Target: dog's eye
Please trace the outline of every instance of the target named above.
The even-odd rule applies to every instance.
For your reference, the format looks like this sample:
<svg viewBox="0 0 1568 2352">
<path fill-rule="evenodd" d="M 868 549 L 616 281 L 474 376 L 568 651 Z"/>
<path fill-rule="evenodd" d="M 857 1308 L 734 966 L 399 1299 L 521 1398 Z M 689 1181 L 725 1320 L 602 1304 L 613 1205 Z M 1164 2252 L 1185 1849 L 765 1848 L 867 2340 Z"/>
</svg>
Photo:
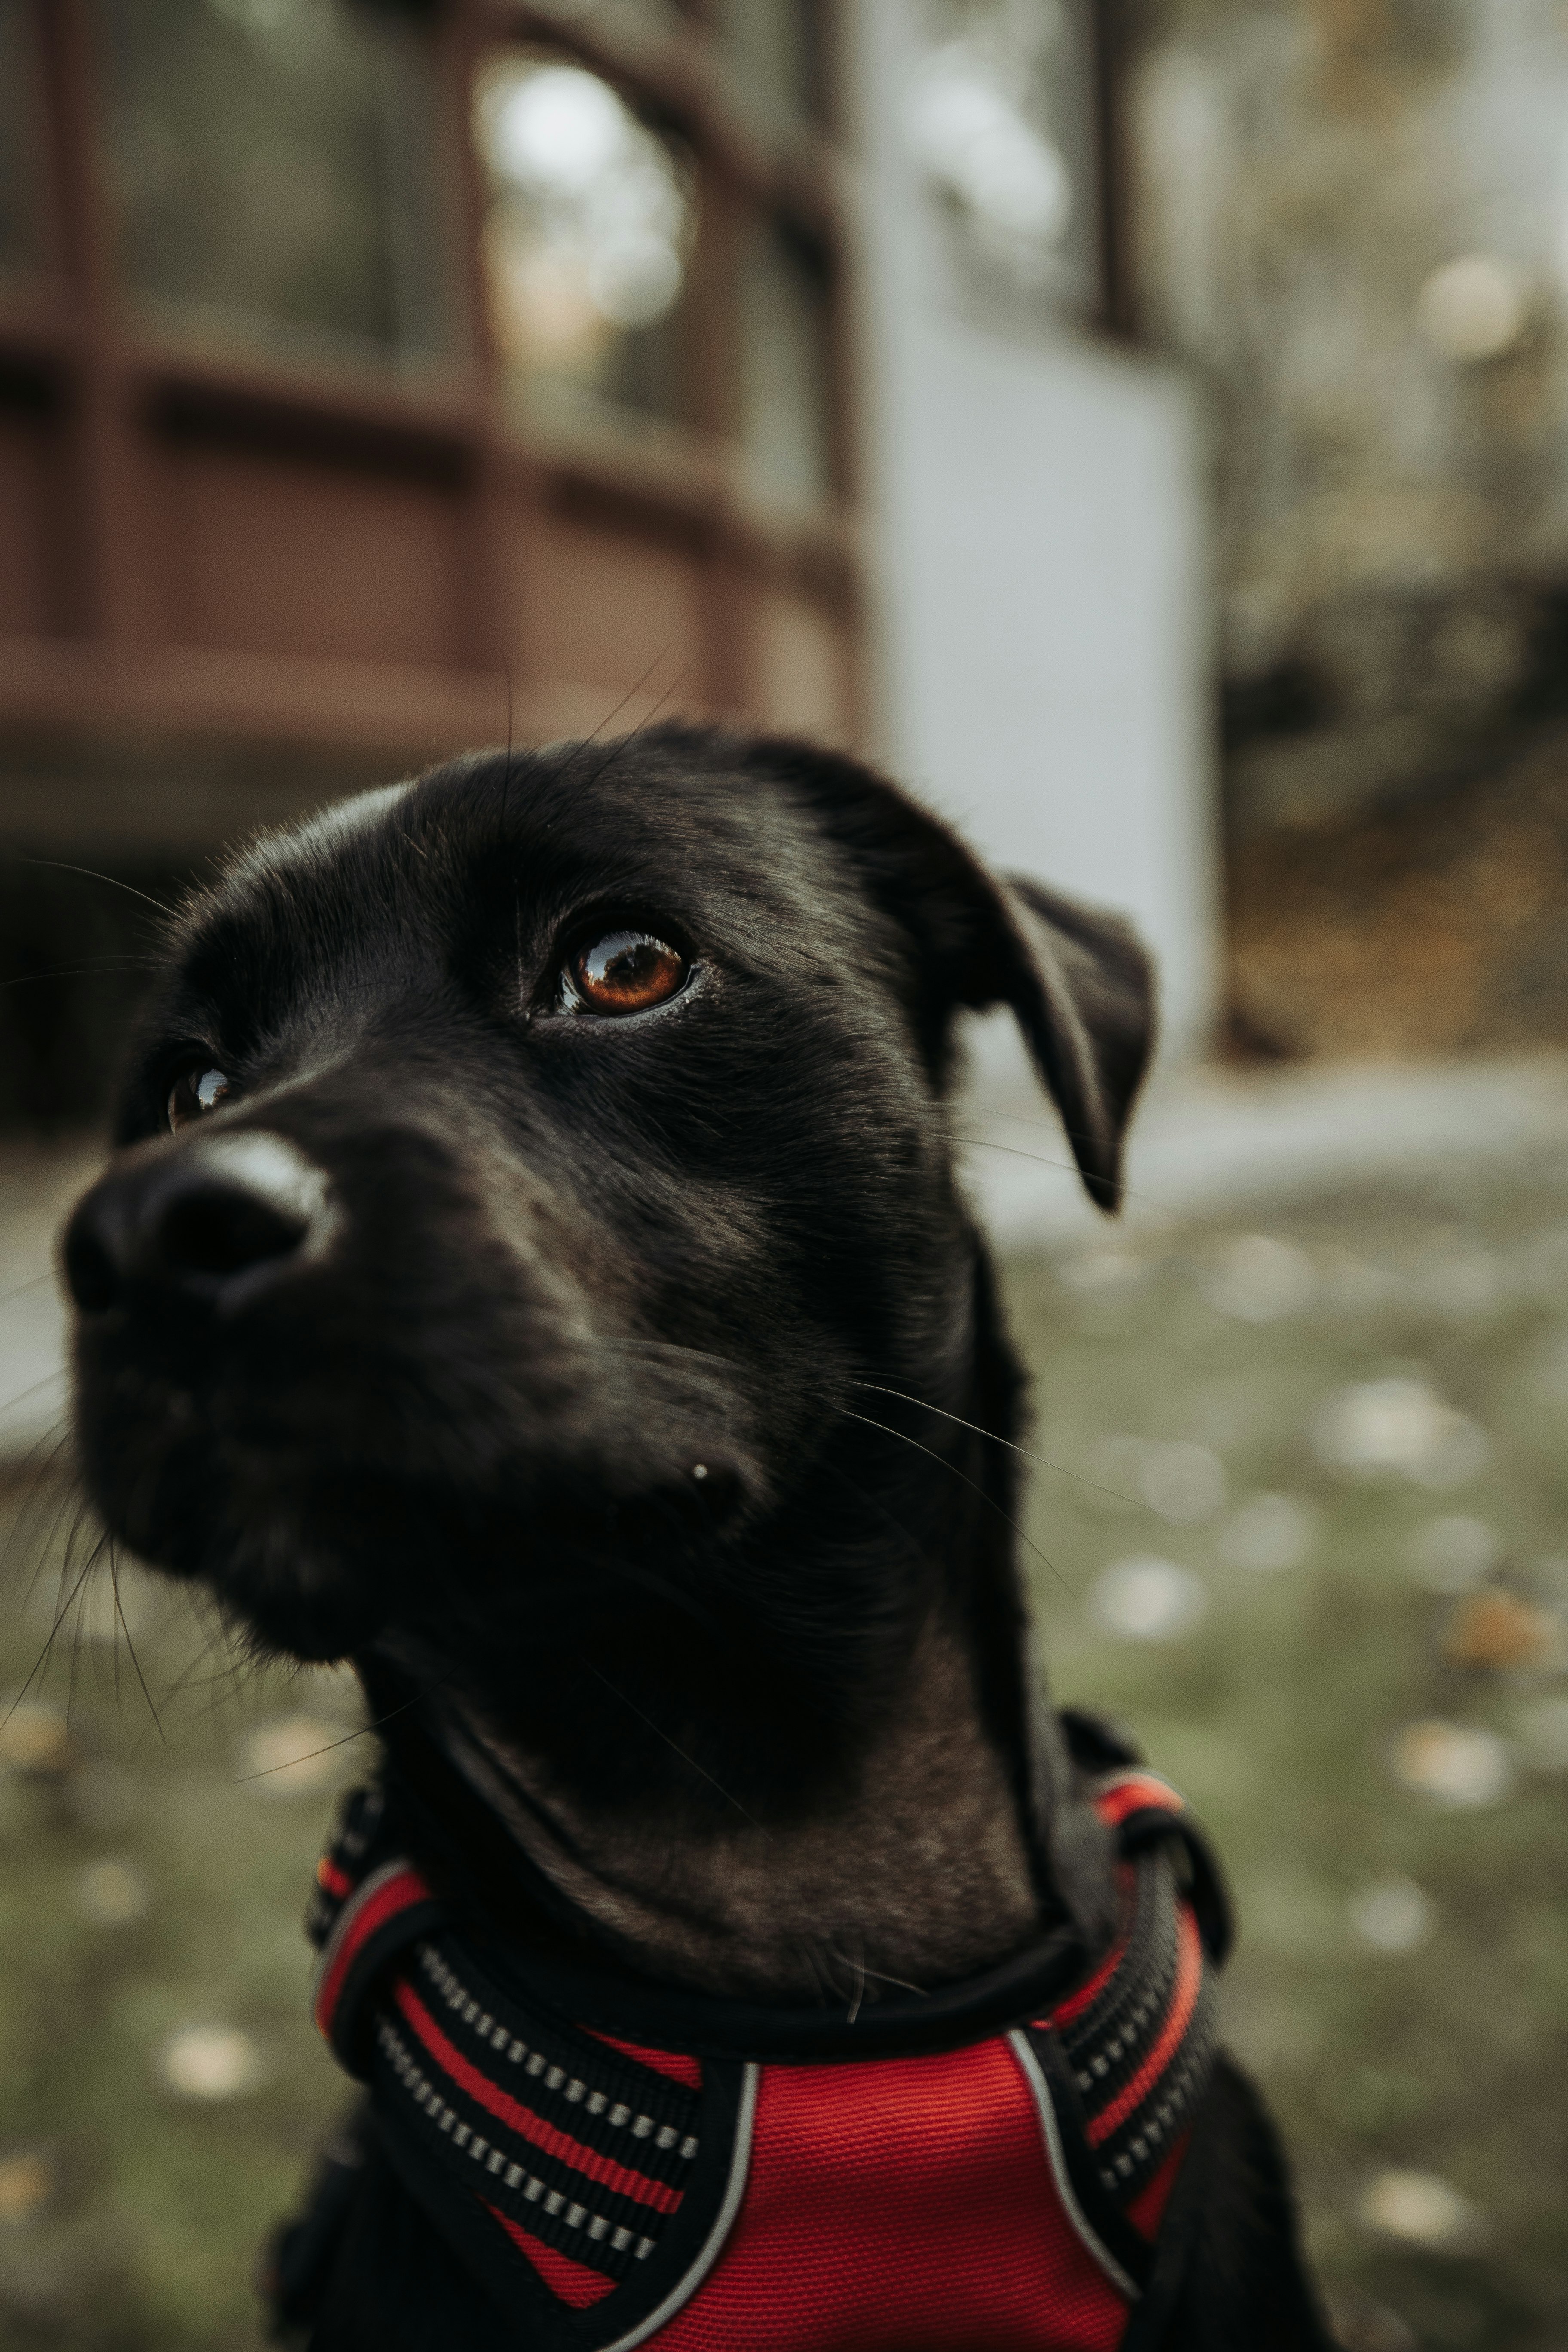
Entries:
<svg viewBox="0 0 1568 2352">
<path fill-rule="evenodd" d="M 647 932 L 623 929 L 609 932 L 571 955 L 565 970 L 566 999 L 578 1009 L 615 1017 L 644 1011 L 673 996 L 684 984 L 689 971 L 686 961 L 673 947 Z"/>
<path fill-rule="evenodd" d="M 226 1075 L 217 1068 L 194 1065 L 177 1078 L 170 1092 L 166 1107 L 168 1125 L 173 1132 L 216 1109 L 231 1094 L 231 1086 Z"/>
</svg>

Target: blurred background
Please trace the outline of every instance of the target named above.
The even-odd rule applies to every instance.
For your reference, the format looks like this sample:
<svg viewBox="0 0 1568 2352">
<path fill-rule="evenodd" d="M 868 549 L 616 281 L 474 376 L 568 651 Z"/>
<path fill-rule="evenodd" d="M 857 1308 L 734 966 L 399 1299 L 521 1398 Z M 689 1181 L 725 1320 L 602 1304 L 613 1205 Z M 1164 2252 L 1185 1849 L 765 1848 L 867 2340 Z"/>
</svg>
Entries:
<svg viewBox="0 0 1568 2352">
<path fill-rule="evenodd" d="M 299 1913 L 332 1789 L 363 1765 L 347 1677 L 258 1675 L 150 1577 L 107 1578 L 69 1474 L 51 1233 L 97 1152 L 117 1047 L 165 907 L 236 837 L 460 748 L 704 713 L 805 731 L 884 759 L 1005 863 L 1133 914 L 1161 957 L 1166 1028 L 1120 1229 L 1097 1228 L 1003 1031 L 983 1027 L 962 1132 L 1037 1386 L 1032 1568 L 1058 1695 L 1121 1708 L 1216 1829 L 1243 1917 L 1226 2020 L 1296 2147 L 1308 2229 L 1348 2352 L 1568 2352 L 1568 8 L 1552 0 L 0 0 L 0 2338 L 28 2352 L 235 2352 L 258 2341 L 249 2269 L 342 2094 L 305 2021 Z"/>
</svg>

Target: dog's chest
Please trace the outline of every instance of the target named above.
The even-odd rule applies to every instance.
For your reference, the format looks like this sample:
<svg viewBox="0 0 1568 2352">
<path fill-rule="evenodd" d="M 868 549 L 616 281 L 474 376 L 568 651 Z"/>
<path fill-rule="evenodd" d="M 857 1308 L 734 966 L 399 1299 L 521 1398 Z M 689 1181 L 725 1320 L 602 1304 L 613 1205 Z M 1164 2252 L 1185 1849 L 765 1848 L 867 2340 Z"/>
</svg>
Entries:
<svg viewBox="0 0 1568 2352">
<path fill-rule="evenodd" d="M 1126 2328 L 1127 2306 L 1070 2219 L 1051 2165 L 1036 2101 L 1013 2037 L 997 2037 L 959 2053 L 861 2063 L 764 2067 L 758 2084 L 745 2196 L 722 2259 L 694 2297 L 656 2337 L 663 2352 L 712 2352 L 740 2344 L 765 2352 L 822 2352 L 847 2344 L 894 2352 L 955 2352 L 977 2343 L 1033 2352 L 1111 2352 Z"/>
<path fill-rule="evenodd" d="M 380 2017 L 371 2076 L 406 2181 L 458 2245 L 477 2221 L 468 2252 L 527 2344 L 561 2352 L 622 2352 L 647 2341 L 668 2352 L 1115 2352 L 1137 2289 L 1078 2201 L 1033 2031 L 1016 2028 L 952 2052 L 819 2063 L 703 2061 L 584 2033 L 513 2035 L 521 2021 L 464 1959 L 462 1975 L 443 1958 L 444 1944 L 426 1944 Z M 1121 2225 L 1152 2232 L 1174 2172 L 1167 2147 Z"/>
</svg>

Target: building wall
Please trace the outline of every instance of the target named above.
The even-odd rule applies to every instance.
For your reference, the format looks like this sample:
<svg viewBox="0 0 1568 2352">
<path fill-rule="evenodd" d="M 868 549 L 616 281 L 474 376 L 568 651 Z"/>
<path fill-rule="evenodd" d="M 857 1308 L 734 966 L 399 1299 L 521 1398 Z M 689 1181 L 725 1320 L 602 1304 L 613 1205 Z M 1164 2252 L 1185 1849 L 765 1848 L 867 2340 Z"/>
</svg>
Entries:
<svg viewBox="0 0 1568 2352">
<path fill-rule="evenodd" d="M 1215 887 L 1207 718 L 1207 606 L 1199 415 L 1177 370 L 1043 320 L 1005 320 L 973 303 L 905 137 L 904 102 L 921 37 L 915 0 L 865 0 L 856 63 L 865 171 L 865 457 L 873 538 L 883 744 L 900 774 L 964 827 L 994 860 L 1131 915 L 1160 959 L 1167 1051 L 1189 1051 L 1202 1041 L 1215 1001 Z"/>
</svg>

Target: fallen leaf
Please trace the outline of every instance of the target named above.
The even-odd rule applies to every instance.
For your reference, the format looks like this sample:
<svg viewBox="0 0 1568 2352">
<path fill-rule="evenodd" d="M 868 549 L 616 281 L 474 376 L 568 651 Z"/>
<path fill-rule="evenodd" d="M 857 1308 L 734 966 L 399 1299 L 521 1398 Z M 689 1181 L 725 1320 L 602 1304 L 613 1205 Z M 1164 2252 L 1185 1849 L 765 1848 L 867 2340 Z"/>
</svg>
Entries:
<svg viewBox="0 0 1568 2352">
<path fill-rule="evenodd" d="M 1460 1601 L 1449 1619 L 1442 1644 L 1445 1654 L 1457 1663 L 1499 1670 L 1543 1662 L 1555 1647 L 1558 1631 L 1550 1616 L 1505 1590 L 1494 1588 L 1471 1593 Z"/>
</svg>

